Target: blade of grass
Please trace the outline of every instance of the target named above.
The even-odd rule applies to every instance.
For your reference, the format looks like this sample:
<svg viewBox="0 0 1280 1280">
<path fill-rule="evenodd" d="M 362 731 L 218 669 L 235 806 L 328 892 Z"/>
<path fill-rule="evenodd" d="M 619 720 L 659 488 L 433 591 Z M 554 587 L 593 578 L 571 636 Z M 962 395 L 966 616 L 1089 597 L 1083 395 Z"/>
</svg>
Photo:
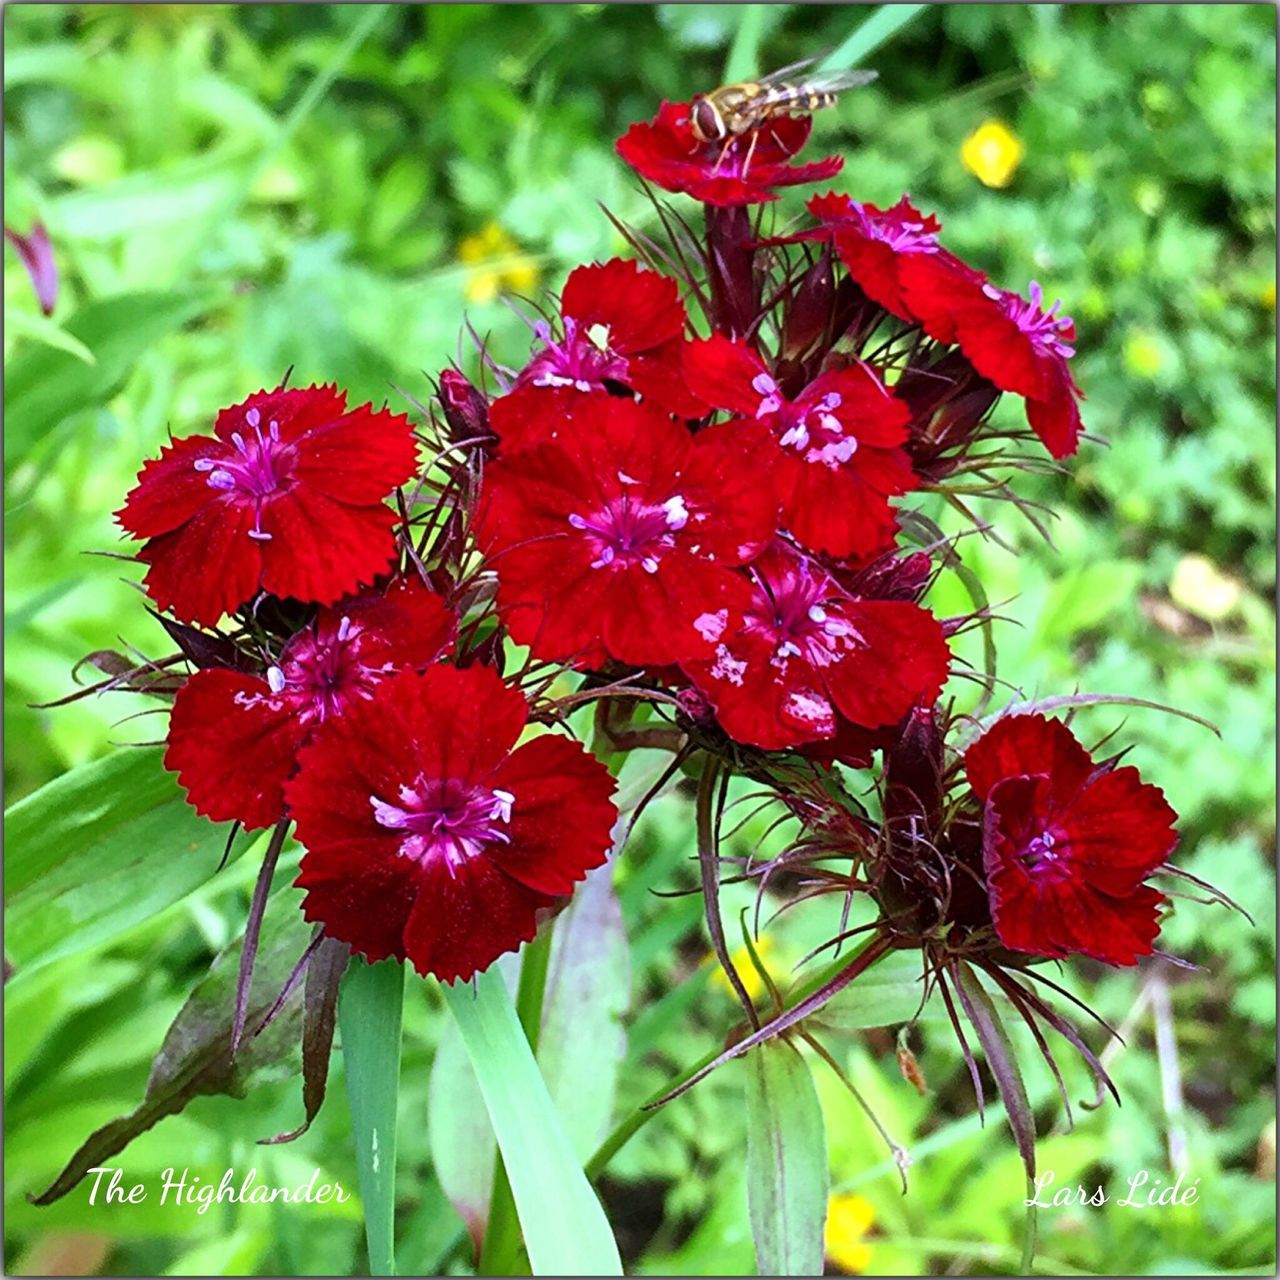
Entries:
<svg viewBox="0 0 1280 1280">
<path fill-rule="evenodd" d="M 492 967 L 475 979 L 474 989 L 458 982 L 441 988 L 466 1043 L 506 1167 L 531 1264 L 536 1275 L 622 1275 L 621 1262 L 609 1225 L 563 1130 L 501 975 Z"/>
<path fill-rule="evenodd" d="M 760 72 L 759 52 L 768 14 L 766 5 L 753 4 L 741 7 L 741 18 L 730 49 L 725 68 L 724 79 L 727 84 L 747 80 Z"/>
<path fill-rule="evenodd" d="M 397 1102 L 399 1085 L 405 969 L 393 960 L 373 965 L 354 959 L 341 987 L 339 1015 L 346 1080 L 356 1147 L 358 1178 L 364 1210 L 370 1272 L 374 1276 L 395 1276 L 394 1225 Z"/>
<path fill-rule="evenodd" d="M 819 70 L 844 70 L 854 68 L 926 9 L 927 4 L 883 4 L 869 17 L 821 63 Z"/>
</svg>

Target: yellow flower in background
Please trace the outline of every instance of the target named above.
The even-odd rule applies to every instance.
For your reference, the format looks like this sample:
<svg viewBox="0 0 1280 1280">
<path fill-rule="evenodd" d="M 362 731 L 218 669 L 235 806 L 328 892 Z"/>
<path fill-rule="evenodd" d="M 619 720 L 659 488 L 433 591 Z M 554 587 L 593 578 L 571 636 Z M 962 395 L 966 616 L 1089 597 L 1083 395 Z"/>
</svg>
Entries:
<svg viewBox="0 0 1280 1280">
<path fill-rule="evenodd" d="M 964 141 L 961 148 L 961 159 L 966 168 L 988 187 L 1001 188 L 1009 185 L 1025 154 L 1023 143 L 1002 121 L 992 119 L 985 122 Z"/>
<path fill-rule="evenodd" d="M 752 960 L 748 950 L 744 944 L 729 954 L 730 958 L 752 1002 L 757 1002 L 765 992 L 765 985 Z M 767 959 L 776 949 L 773 938 L 766 934 L 754 941 L 756 953 L 762 965 L 773 975 Z M 734 995 L 732 987 L 724 971 L 719 965 L 713 952 L 707 961 L 715 967 L 711 980 L 711 985 L 719 988 L 727 994 Z"/>
<path fill-rule="evenodd" d="M 1212 561 L 1200 554 L 1193 553 L 1184 556 L 1176 566 L 1170 585 L 1170 596 L 1179 607 L 1208 621 L 1219 621 L 1228 616 L 1241 600 L 1242 588 L 1238 581 L 1222 573 Z"/>
<path fill-rule="evenodd" d="M 875 1211 L 871 1203 L 860 1195 L 846 1193 L 831 1196 L 829 1200 L 824 1238 L 825 1253 L 829 1261 L 846 1274 L 861 1274 L 870 1264 L 872 1249 L 864 1240 L 875 1220 Z"/>
<path fill-rule="evenodd" d="M 527 293 L 537 282 L 538 272 L 533 260 L 521 252 L 518 245 L 498 223 L 491 222 L 481 231 L 466 237 L 459 243 L 457 255 L 460 262 L 473 268 L 467 275 L 464 290 L 467 300 L 477 303 L 490 302 L 504 289 Z"/>
<path fill-rule="evenodd" d="M 1276 304 L 1276 283 L 1273 279 L 1265 285 L 1260 292 L 1260 300 L 1267 309 L 1274 311 Z"/>
</svg>

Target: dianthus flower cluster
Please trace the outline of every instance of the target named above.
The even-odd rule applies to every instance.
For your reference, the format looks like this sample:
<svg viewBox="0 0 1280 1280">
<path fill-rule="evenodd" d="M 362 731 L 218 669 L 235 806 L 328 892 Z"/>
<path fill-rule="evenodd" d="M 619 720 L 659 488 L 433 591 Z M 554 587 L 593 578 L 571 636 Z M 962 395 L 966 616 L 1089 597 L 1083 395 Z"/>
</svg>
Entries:
<svg viewBox="0 0 1280 1280">
<path fill-rule="evenodd" d="M 430 424 L 367 406 L 352 409 L 336 386 L 265 390 L 218 414 L 211 433 L 174 440 L 145 465 L 117 517 L 147 568 L 143 586 L 194 669 L 175 695 L 165 760 L 201 815 L 297 835 L 305 917 L 370 961 L 395 956 L 445 981 L 468 978 L 526 940 L 614 850 L 619 826 L 611 771 L 566 731 L 572 711 L 596 701 L 599 750 L 663 747 L 701 780 L 697 830 L 716 831 L 725 778 L 737 772 L 761 783 L 800 831 L 784 854 L 747 872 L 803 871 L 810 893 L 863 894 L 877 905 L 865 946 L 809 999 L 747 1037 L 727 1057 L 793 1025 L 892 949 L 917 948 L 963 1039 L 953 994 L 992 1053 L 968 975 L 982 967 L 1025 1018 L 1049 1021 L 1094 1061 L 1076 1032 L 1025 983 L 1037 961 L 1077 954 L 1124 966 L 1152 953 L 1166 899 L 1148 880 L 1171 869 L 1175 816 L 1160 791 L 1030 703 L 983 719 L 995 673 L 967 668 L 951 649 L 959 632 L 993 625 L 983 602 L 965 617 L 937 617 L 927 602 L 935 576 L 957 562 L 953 543 L 925 512 L 979 491 L 1018 503 L 1009 476 L 1076 451 L 1082 434 L 1071 321 L 1032 283 L 1023 295 L 992 281 L 944 247 L 940 222 L 904 196 L 884 209 L 837 192 L 812 196 L 803 226 L 765 227 L 759 211 L 784 187 L 832 179 L 840 159 L 794 164 L 810 122 L 784 118 L 719 143 L 698 139 L 685 104 L 664 104 L 654 121 L 632 126 L 617 150 L 644 180 L 704 205 L 700 230 L 654 193 L 667 241 L 628 232 L 635 255 L 579 266 L 533 330 L 528 360 L 510 369 L 483 351 L 484 379 L 442 372 Z M 978 710 L 943 693 L 954 674 L 985 690 Z M 850 771 L 866 771 L 881 799 L 872 809 L 852 798 Z M 727 966 L 714 893 L 707 893 L 708 925 Z M 1024 407 L 997 427 L 991 410 L 1007 394 Z M 720 852 L 698 840 L 715 884 Z"/>
</svg>

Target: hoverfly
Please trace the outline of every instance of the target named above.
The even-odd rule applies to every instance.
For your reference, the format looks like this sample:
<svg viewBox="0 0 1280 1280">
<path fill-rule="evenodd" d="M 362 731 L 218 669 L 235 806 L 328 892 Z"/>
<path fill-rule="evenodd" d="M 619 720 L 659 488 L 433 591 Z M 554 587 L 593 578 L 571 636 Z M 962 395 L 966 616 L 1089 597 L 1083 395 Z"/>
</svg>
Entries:
<svg viewBox="0 0 1280 1280">
<path fill-rule="evenodd" d="M 811 66 L 818 58 L 810 58 L 781 69 L 759 80 L 733 83 L 693 97 L 690 107 L 690 127 L 700 142 L 729 141 L 780 116 L 803 115 L 834 105 L 840 92 L 869 83 L 877 77 L 876 71 L 864 70 L 815 72 L 806 80 L 791 80 L 787 78 Z"/>
</svg>

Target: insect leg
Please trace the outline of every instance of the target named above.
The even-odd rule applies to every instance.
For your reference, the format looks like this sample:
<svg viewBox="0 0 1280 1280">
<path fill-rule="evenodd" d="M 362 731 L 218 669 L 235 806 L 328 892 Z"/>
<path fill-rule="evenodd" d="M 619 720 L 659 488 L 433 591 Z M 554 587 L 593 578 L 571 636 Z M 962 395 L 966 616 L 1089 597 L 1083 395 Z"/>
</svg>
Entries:
<svg viewBox="0 0 1280 1280">
<path fill-rule="evenodd" d="M 750 164 L 759 138 L 760 129 L 752 130 L 751 139 L 743 166 L 741 176 L 744 181 L 749 171 Z"/>
</svg>

